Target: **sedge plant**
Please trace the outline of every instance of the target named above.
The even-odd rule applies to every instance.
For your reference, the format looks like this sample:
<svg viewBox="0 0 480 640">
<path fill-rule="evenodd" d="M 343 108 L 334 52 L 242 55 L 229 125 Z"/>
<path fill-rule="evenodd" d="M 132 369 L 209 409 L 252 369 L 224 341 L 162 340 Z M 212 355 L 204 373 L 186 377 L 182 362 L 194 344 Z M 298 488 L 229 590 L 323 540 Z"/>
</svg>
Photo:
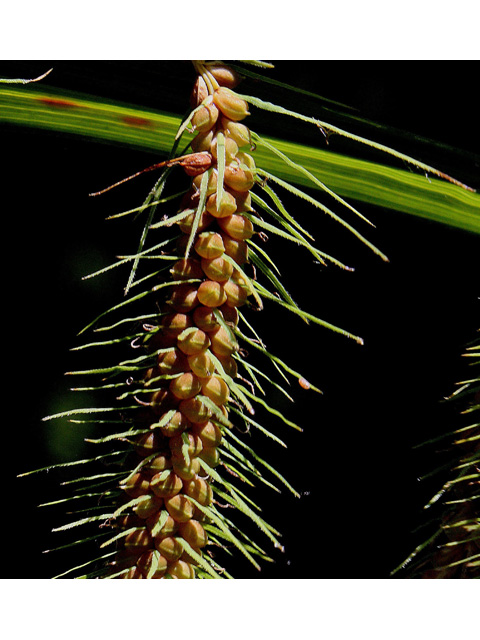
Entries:
<svg viewBox="0 0 480 640">
<path fill-rule="evenodd" d="M 318 130 L 329 131 L 375 148 L 446 182 L 446 186 L 471 193 L 470 188 L 430 166 L 317 119 L 241 92 L 242 78 L 267 79 L 269 64 L 258 61 L 235 63 L 194 61 L 195 78 L 188 112 L 178 124 L 165 160 L 90 194 L 96 198 L 143 173 L 157 171 L 156 181 L 141 205 L 108 217 L 141 219 L 143 228 L 136 251 L 87 276 L 95 279 L 114 269 L 127 269 L 124 297 L 114 306 L 99 313 L 78 335 L 85 340 L 75 349 L 113 354 L 111 363 L 67 372 L 75 381 L 75 393 L 95 394 L 103 403 L 47 416 L 48 421 L 67 417 L 74 425 L 96 424 L 106 435 L 88 441 L 95 450 L 89 458 L 54 465 L 71 473 L 72 495 L 50 503 L 74 509 L 79 516 L 54 529 L 74 537 L 59 548 L 95 543 L 98 553 L 56 576 L 69 578 L 136 579 L 233 578 L 228 558 L 236 552 L 257 570 L 283 548 L 280 528 L 265 520 L 255 498 L 256 485 L 300 497 L 288 475 L 255 450 L 253 435 L 271 440 L 272 445 L 285 446 L 276 429 L 277 424 L 299 431 L 303 427 L 271 401 L 272 390 L 293 402 L 295 389 L 321 394 L 315 380 L 308 380 L 280 354 L 273 353 L 254 327 L 255 312 L 277 305 L 297 316 L 307 325 L 315 325 L 361 344 L 363 338 L 296 305 L 295 296 L 282 282 L 281 271 L 264 243 L 266 237 L 302 248 L 318 264 L 349 270 L 347 264 L 319 248 L 308 230 L 285 204 L 284 193 L 332 218 L 383 261 L 389 258 L 340 214 L 342 208 L 365 222 L 365 216 L 320 178 L 306 159 L 292 157 L 275 142 L 248 127 L 251 107 L 306 122 Z M 184 172 L 183 190 L 170 192 L 173 173 Z M 305 184 L 330 197 L 334 207 L 311 195 Z M 468 224 L 479 225 L 474 215 Z"/>
</svg>

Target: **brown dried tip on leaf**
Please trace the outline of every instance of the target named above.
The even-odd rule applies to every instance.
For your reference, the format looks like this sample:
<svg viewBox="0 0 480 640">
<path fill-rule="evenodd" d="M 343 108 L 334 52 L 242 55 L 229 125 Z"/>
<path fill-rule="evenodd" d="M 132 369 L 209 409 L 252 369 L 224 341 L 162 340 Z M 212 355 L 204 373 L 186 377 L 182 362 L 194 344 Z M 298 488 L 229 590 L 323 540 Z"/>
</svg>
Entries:
<svg viewBox="0 0 480 640">
<path fill-rule="evenodd" d="M 303 389 L 307 390 L 310 388 L 310 384 L 305 378 L 301 377 L 299 380 L 299 384 Z"/>
</svg>

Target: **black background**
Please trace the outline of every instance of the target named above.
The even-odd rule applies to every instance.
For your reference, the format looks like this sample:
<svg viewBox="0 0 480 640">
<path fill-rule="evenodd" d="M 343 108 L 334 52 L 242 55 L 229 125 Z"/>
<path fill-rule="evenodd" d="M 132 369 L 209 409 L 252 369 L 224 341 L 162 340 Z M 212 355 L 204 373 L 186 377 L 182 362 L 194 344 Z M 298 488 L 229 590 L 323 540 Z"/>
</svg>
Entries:
<svg viewBox="0 0 480 640">
<path fill-rule="evenodd" d="M 302 308 L 365 338 L 364 346 L 266 306 L 265 312 L 249 316 L 269 347 L 323 390 L 324 396 L 294 388 L 296 404 L 285 409 L 305 429 L 301 435 L 273 419 L 268 426 L 288 443 L 288 452 L 260 436 L 255 439 L 258 450 L 304 494 L 301 499 L 260 489 L 254 494 L 266 520 L 281 531 L 286 552 L 272 551 L 275 561 L 258 573 L 239 557 L 228 566 L 239 578 L 386 578 L 423 537 L 411 531 L 423 521 L 422 506 L 439 487 L 444 475 L 419 483 L 416 478 L 436 466 L 435 451 L 413 451 L 412 446 L 457 425 L 457 411 L 440 401 L 467 372 L 460 354 L 478 326 L 478 236 L 406 215 L 353 202 L 376 226 L 375 230 L 344 215 L 391 259 L 388 265 L 322 215 L 286 198 L 292 212 L 313 232 L 319 247 L 355 268 L 355 273 L 319 268 L 306 256 L 273 237 L 268 244 L 281 269 L 284 283 Z M 60 477 L 55 472 L 16 480 L 17 473 L 92 453 L 83 443 L 84 428 L 41 422 L 42 417 L 73 405 L 64 371 L 101 364 L 101 353 L 75 354 L 68 350 L 79 343 L 76 333 L 103 310 L 121 300 L 126 273 L 82 282 L 80 277 L 114 261 L 114 255 L 136 251 L 140 228 L 129 221 L 105 222 L 106 215 L 139 205 L 155 179 L 150 174 L 97 200 L 87 195 L 158 160 L 153 154 L 82 138 L 2 125 L 5 265 L 4 339 L 6 376 L 4 445 L 9 503 L 6 509 L 8 548 L 16 557 L 8 577 L 47 578 L 74 564 L 80 552 L 62 551 L 44 555 L 40 551 L 62 543 L 49 530 L 66 522 L 63 513 L 35 506 L 55 498 Z M 320 102 L 247 81 L 241 90 L 370 136 L 433 165 L 476 187 L 480 187 L 477 115 L 473 85 L 455 82 L 456 74 L 471 77 L 469 64 L 436 62 L 365 62 L 277 61 L 271 76 L 357 108 L 359 115 L 411 133 L 407 136 L 347 123 L 322 110 Z M 44 84 L 183 115 L 195 74 L 187 61 L 36 61 L 3 63 L 1 77 L 33 77 L 54 66 Z M 248 124 L 257 131 L 324 146 L 324 140 L 311 127 L 253 110 Z M 377 155 L 333 137 L 329 148 L 380 160 Z M 419 138 L 431 138 L 459 150 L 438 150 Z M 272 401 L 283 408 L 281 397 L 273 396 Z"/>
</svg>

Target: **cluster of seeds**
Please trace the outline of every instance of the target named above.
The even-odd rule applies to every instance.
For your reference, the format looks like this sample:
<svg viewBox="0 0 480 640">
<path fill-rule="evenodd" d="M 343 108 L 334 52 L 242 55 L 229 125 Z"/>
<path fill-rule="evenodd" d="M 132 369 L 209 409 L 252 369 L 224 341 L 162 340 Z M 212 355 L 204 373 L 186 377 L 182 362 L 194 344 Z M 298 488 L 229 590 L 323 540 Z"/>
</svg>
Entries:
<svg viewBox="0 0 480 640">
<path fill-rule="evenodd" d="M 251 209 L 249 191 L 254 183 L 255 165 L 252 157 L 239 149 L 251 143 L 249 129 L 240 121 L 248 115 L 248 104 L 231 91 L 240 79 L 227 67 L 213 64 L 197 66 L 198 75 L 192 94 L 193 116 L 191 122 L 196 135 L 191 144 L 195 156 L 200 153 L 211 160 L 204 166 L 187 171 L 192 177 L 192 183 L 181 204 L 180 237 L 177 242 L 178 256 L 185 256 L 187 246 L 192 248 L 187 257 L 179 258 L 171 270 L 172 285 L 170 297 L 161 304 L 159 325 L 150 328 L 147 348 L 157 356 L 156 365 L 147 371 L 143 379 L 144 389 L 153 389 L 142 411 L 147 431 L 135 440 L 136 470 L 120 485 L 131 510 L 115 520 L 114 525 L 125 532 L 112 569 L 122 578 L 194 578 L 198 559 L 208 541 L 204 525 L 207 519 L 205 511 L 212 503 L 213 495 L 209 471 L 219 464 L 218 448 L 222 439 L 222 416 L 228 419 L 229 381 L 237 376 L 236 363 L 232 356 L 239 349 L 233 330 L 238 321 L 238 307 L 246 303 L 250 292 L 242 267 L 248 260 L 247 240 L 253 235 L 253 224 L 243 214 Z M 222 155 L 223 189 L 218 190 L 218 149 Z M 206 204 L 197 214 L 200 196 Z"/>
</svg>

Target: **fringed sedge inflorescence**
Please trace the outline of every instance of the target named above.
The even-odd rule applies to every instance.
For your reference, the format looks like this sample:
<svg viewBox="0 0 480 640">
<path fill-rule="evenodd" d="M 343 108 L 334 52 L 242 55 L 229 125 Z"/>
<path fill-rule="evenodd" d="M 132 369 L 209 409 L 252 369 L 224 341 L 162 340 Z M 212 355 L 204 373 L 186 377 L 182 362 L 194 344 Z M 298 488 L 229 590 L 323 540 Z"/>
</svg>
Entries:
<svg viewBox="0 0 480 640">
<path fill-rule="evenodd" d="M 429 445 L 440 440 L 451 439 L 452 457 L 450 476 L 442 487 L 425 506 L 429 513 L 433 511 L 433 534 L 423 543 L 394 571 L 394 575 L 402 570 L 407 577 L 434 579 L 471 579 L 480 577 L 480 515 L 478 506 L 480 501 L 480 424 L 478 420 L 480 409 L 480 376 L 473 374 L 458 384 L 458 388 L 446 399 L 450 402 L 456 402 L 466 423 L 454 431 L 423 444 Z M 480 341 L 477 337 L 466 349 L 463 355 L 468 359 L 471 366 L 479 368 L 480 362 Z"/>
<path fill-rule="evenodd" d="M 232 578 L 211 550 L 236 548 L 256 567 L 269 555 L 231 520 L 224 507 L 233 507 L 249 518 L 277 548 L 281 548 L 278 532 L 261 517 L 257 506 L 241 487 L 261 482 L 277 490 L 276 481 L 298 496 L 288 481 L 244 441 L 235 425 L 258 431 L 282 444 L 281 439 L 258 421 L 254 408 L 256 404 L 291 427 L 302 429 L 263 399 L 263 379 L 291 398 L 283 387 L 245 358 L 243 347 L 260 351 L 286 380 L 291 375 L 303 389 L 320 390 L 267 349 L 242 312 L 241 307 L 263 308 L 263 300 L 273 301 L 308 321 L 312 321 L 362 343 L 361 339 L 300 309 L 282 284 L 275 265 L 253 236 L 269 232 L 307 249 L 320 264 L 329 261 L 345 269 L 349 268 L 314 247 L 310 236 L 288 212 L 273 187 L 285 188 L 329 214 L 333 213 L 309 195 L 255 166 L 254 145 L 263 141 L 243 123 L 249 112 L 248 102 L 233 90 L 241 79 L 236 71 L 222 63 L 195 61 L 197 77 L 191 97 L 192 110 L 178 132 L 171 158 L 148 168 L 164 170 L 139 212 L 149 212 L 137 255 L 125 257 L 107 269 L 134 262 L 126 293 L 166 270 L 135 280 L 138 264 L 147 257 L 167 261 L 169 277 L 128 298 L 100 316 L 84 330 L 121 331 L 119 338 L 86 344 L 81 348 L 130 342 L 137 350 L 114 366 L 72 373 L 101 376 L 99 385 L 85 388 L 117 393 L 117 405 L 107 408 L 77 409 L 47 419 L 68 415 L 72 421 L 121 426 L 115 432 L 89 442 L 117 444 L 116 450 L 59 467 L 118 462 L 118 471 L 97 472 L 77 479 L 81 487 L 71 499 L 94 500 L 95 504 L 87 516 L 58 528 L 59 532 L 90 524 L 98 529 L 79 543 L 97 539 L 103 554 L 60 575 L 108 578 Z M 153 214 L 162 202 L 170 206 L 172 197 L 161 198 L 170 171 L 179 164 L 192 180 L 176 212 L 154 223 Z M 147 230 L 176 227 L 178 235 L 145 249 Z M 102 327 L 98 323 L 105 315 L 143 305 L 148 297 L 150 307 Z M 189 130 L 194 132 L 190 153 L 175 154 L 181 135 Z M 270 217 L 271 223 L 258 214 L 254 206 Z M 259 283 L 256 273 L 265 277 L 267 285 Z M 132 327 L 126 337 L 124 331 L 126 325 Z"/>
</svg>

